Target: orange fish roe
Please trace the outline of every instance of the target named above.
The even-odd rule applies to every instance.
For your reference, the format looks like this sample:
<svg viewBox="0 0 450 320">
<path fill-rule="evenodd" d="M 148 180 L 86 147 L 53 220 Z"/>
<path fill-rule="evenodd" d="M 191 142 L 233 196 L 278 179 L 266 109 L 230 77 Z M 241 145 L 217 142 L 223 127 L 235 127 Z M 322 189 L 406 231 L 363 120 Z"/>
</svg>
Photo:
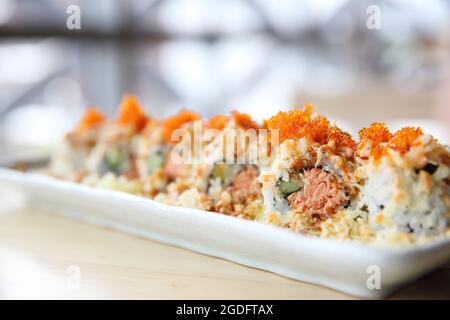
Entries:
<svg viewBox="0 0 450 320">
<path fill-rule="evenodd" d="M 250 115 L 244 113 L 240 113 L 236 111 L 231 111 L 231 117 L 235 122 L 238 127 L 244 129 L 258 129 L 259 127 L 252 119 Z M 211 128 L 221 130 L 225 128 L 227 124 L 230 119 L 230 116 L 220 115 L 216 115 L 208 120 L 205 125 L 207 129 Z"/>
<path fill-rule="evenodd" d="M 302 128 L 310 119 L 313 109 L 312 105 L 308 104 L 304 108 L 303 110 L 293 110 L 286 112 L 279 112 L 274 116 L 265 121 L 265 126 L 270 130 L 279 130 L 279 139 L 280 143 L 288 139 L 296 139 L 300 138 L 304 136 L 304 132 Z"/>
<path fill-rule="evenodd" d="M 391 138 L 388 143 L 389 147 L 401 153 L 405 153 L 411 149 L 409 148 L 419 145 L 418 137 L 423 135 L 422 129 L 420 128 L 405 127 L 396 132 Z"/>
<path fill-rule="evenodd" d="M 103 113 L 101 113 L 98 109 L 94 108 L 88 108 L 85 113 L 85 114 L 76 127 L 76 130 L 86 130 L 97 126 L 105 121 L 105 117 Z"/>
<path fill-rule="evenodd" d="M 354 141 L 349 133 L 345 132 L 338 128 L 334 127 L 329 130 L 328 137 L 328 141 L 331 141 L 329 140 L 335 141 L 337 147 L 340 148 L 347 148 L 356 149 L 356 142 Z"/>
<path fill-rule="evenodd" d="M 387 148 L 391 148 L 401 153 L 405 153 L 410 150 L 410 148 L 419 144 L 417 138 L 424 134 L 420 128 L 416 128 L 406 127 L 398 131 L 394 134 L 391 134 L 388 128 L 382 123 L 373 123 L 370 127 L 361 129 L 359 133 L 360 139 L 360 144 L 367 142 L 371 142 L 371 156 L 378 159 L 386 153 Z"/>
<path fill-rule="evenodd" d="M 364 128 L 359 131 L 360 145 L 362 145 L 367 142 L 371 144 L 370 148 L 371 148 L 370 152 L 371 156 L 378 160 L 381 157 L 385 154 L 385 146 L 381 144 L 387 143 L 392 137 L 391 133 L 384 123 L 372 123 L 369 128 Z"/>
<path fill-rule="evenodd" d="M 236 111 L 231 111 L 231 115 L 235 122 L 237 126 L 243 129 L 258 129 L 259 127 L 252 119 L 250 115 L 244 113 L 240 113 Z"/>
<path fill-rule="evenodd" d="M 364 128 L 359 131 L 359 136 L 361 141 L 369 141 L 371 142 L 373 146 L 377 146 L 381 143 L 385 143 L 389 141 L 391 139 L 392 135 L 389 130 L 385 125 L 384 123 L 372 123 L 369 128 Z"/>
<path fill-rule="evenodd" d="M 313 110 L 313 106 L 309 104 L 302 110 L 294 110 L 286 112 L 281 112 L 264 122 L 268 129 L 279 129 L 279 141 L 281 143 L 287 139 L 298 139 L 306 137 L 315 142 L 322 144 L 326 144 L 330 141 L 334 141 L 337 148 L 342 148 L 346 147 L 354 149 L 356 148 L 356 144 L 349 134 L 336 127 L 332 127 L 329 120 L 326 117 L 318 116 L 313 119 L 311 117 Z"/>
<path fill-rule="evenodd" d="M 183 124 L 198 120 L 201 118 L 198 114 L 188 110 L 182 110 L 177 114 L 167 118 L 163 123 L 163 137 L 167 143 L 174 143 L 171 138 L 173 131 L 182 127 Z"/>
<path fill-rule="evenodd" d="M 229 120 L 229 117 L 224 115 L 216 115 L 211 118 L 206 122 L 205 127 L 208 129 L 214 129 L 223 130 Z"/>
<path fill-rule="evenodd" d="M 125 126 L 134 126 L 138 132 L 142 130 L 146 125 L 148 120 L 148 118 L 145 113 L 136 97 L 129 95 L 125 95 L 121 103 L 116 121 L 119 124 Z"/>
<path fill-rule="evenodd" d="M 313 141 L 317 142 L 321 144 L 326 144 L 328 140 L 328 137 L 330 129 L 330 123 L 328 119 L 322 116 L 319 116 L 314 119 L 306 122 L 305 125 L 299 128 L 300 137 L 307 137 Z"/>
</svg>

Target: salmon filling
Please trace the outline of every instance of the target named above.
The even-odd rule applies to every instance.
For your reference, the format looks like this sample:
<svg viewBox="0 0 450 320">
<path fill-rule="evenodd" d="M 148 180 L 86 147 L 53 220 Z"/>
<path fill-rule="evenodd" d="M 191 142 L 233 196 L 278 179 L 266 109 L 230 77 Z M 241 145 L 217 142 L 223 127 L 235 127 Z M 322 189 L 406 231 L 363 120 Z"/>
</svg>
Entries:
<svg viewBox="0 0 450 320">
<path fill-rule="evenodd" d="M 309 213 L 313 215 L 318 215 L 323 220 L 334 213 L 335 213 L 337 208 L 345 204 L 346 200 L 344 190 L 342 186 L 333 175 L 325 171 L 315 168 L 314 168 L 304 173 L 304 187 L 300 190 L 290 195 L 287 199 L 291 208 L 302 213 Z"/>
<path fill-rule="evenodd" d="M 235 190 L 247 190 L 254 191 L 254 189 L 259 189 L 259 184 L 255 183 L 257 177 L 258 177 L 259 173 L 256 168 L 252 167 L 248 167 L 235 176 L 232 180 L 232 185 Z"/>
<path fill-rule="evenodd" d="M 261 186 L 257 179 L 259 172 L 257 168 L 253 166 L 247 166 L 233 177 L 229 186 L 221 193 L 220 200 L 214 205 L 214 210 L 218 212 L 247 219 L 254 219 L 256 212 L 246 207 L 254 201 L 261 197 Z"/>
<path fill-rule="evenodd" d="M 183 171 L 183 167 L 182 164 L 176 164 L 172 159 L 172 157 L 170 153 L 166 156 L 165 164 L 163 169 L 165 173 L 169 178 L 169 179 L 174 180 L 178 177 L 182 175 Z"/>
</svg>

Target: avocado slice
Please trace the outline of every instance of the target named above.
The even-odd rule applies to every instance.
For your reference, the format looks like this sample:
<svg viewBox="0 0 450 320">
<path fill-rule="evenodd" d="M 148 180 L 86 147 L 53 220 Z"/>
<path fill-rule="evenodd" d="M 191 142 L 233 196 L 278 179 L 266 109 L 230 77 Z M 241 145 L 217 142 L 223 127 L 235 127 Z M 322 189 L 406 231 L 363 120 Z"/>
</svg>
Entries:
<svg viewBox="0 0 450 320">
<path fill-rule="evenodd" d="M 287 181 L 281 180 L 278 186 L 280 191 L 283 195 L 285 197 L 289 196 L 291 194 L 300 190 L 300 186 L 296 183 L 292 181 Z"/>
<path fill-rule="evenodd" d="M 150 155 L 148 160 L 147 162 L 147 166 L 148 174 L 152 174 L 157 170 L 163 167 L 165 160 L 163 154 L 159 153 L 155 153 L 151 155 Z"/>
<path fill-rule="evenodd" d="M 106 153 L 105 158 L 105 162 L 109 170 L 113 171 L 117 171 L 119 167 L 120 167 L 123 161 L 123 156 L 121 150 L 117 147 L 116 147 L 109 149 Z"/>
<path fill-rule="evenodd" d="M 213 178 L 218 178 L 222 180 L 220 181 L 225 181 L 229 179 L 230 174 L 231 170 L 230 165 L 226 164 L 215 164 L 211 174 Z"/>
</svg>

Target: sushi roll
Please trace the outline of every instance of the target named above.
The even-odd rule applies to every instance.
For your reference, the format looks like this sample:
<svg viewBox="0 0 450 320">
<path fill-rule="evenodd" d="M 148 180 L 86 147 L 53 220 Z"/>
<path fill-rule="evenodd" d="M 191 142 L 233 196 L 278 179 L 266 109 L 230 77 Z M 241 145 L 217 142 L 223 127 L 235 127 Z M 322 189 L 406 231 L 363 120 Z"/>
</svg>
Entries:
<svg viewBox="0 0 450 320">
<path fill-rule="evenodd" d="M 82 182 L 86 184 L 93 185 L 104 188 L 115 189 L 132 193 L 141 193 L 142 189 L 137 166 L 138 146 L 138 140 L 140 135 L 146 126 L 149 120 L 143 109 L 137 99 L 133 96 L 126 95 L 123 99 L 119 108 L 118 114 L 115 120 L 108 123 L 102 131 L 98 142 L 91 151 L 86 161 L 86 169 L 89 174 Z"/>
<path fill-rule="evenodd" d="M 49 174 L 59 178 L 79 182 L 87 175 L 86 166 L 86 161 L 91 151 L 97 144 L 102 131 L 103 131 L 107 122 L 105 117 L 97 108 L 88 108 L 84 116 L 74 129 L 70 132 L 66 134 L 62 142 L 55 149 L 50 160 L 49 170 Z"/>
<path fill-rule="evenodd" d="M 254 219 L 262 210 L 261 184 L 256 180 L 260 172 L 258 159 L 259 131 L 260 127 L 249 115 L 233 111 L 230 116 L 219 115 L 212 118 L 204 124 L 206 129 L 218 130 L 213 139 L 205 138 L 209 142 L 205 147 L 204 157 L 209 166 L 208 175 L 203 178 L 207 180 L 207 193 L 213 203 L 212 211 L 248 219 Z"/>
<path fill-rule="evenodd" d="M 279 138 L 279 145 L 274 153 L 272 164 L 263 170 L 258 178 L 261 184 L 265 210 L 259 220 L 273 224 L 287 227 L 296 232 L 321 235 L 322 229 L 322 223 L 349 207 L 358 193 L 358 188 L 354 173 L 355 169 L 354 152 L 356 145 L 350 135 L 331 125 L 328 119 L 315 113 L 311 105 L 307 105 L 303 110 L 294 110 L 286 112 L 280 112 L 266 121 L 266 125 L 268 129 L 277 133 Z"/>
<path fill-rule="evenodd" d="M 166 148 L 162 169 L 168 181 L 167 187 L 165 191 L 158 194 L 155 198 L 158 201 L 173 205 L 209 210 L 211 205 L 209 198 L 203 193 L 206 189 L 206 184 L 203 178 L 207 170 L 207 166 L 200 163 L 201 156 L 196 149 L 199 144 L 202 144 L 201 129 L 201 118 L 198 114 L 188 110 L 181 110 L 180 112 L 164 120 L 162 126 L 162 134 Z M 180 154 L 179 150 L 184 150 L 185 153 Z M 182 132 L 182 135 L 178 135 L 177 132 Z M 196 126 L 199 127 L 196 134 Z"/>
<path fill-rule="evenodd" d="M 164 169 L 165 169 L 166 158 L 170 149 L 163 139 L 162 130 L 162 125 L 161 121 L 150 119 L 142 133 L 139 135 L 137 145 L 137 157 L 136 162 L 139 178 L 143 185 L 143 191 L 144 195 L 153 198 L 159 193 L 165 191 L 166 188 L 169 181 L 169 176 Z"/>
<path fill-rule="evenodd" d="M 358 163 L 356 174 L 362 186 L 358 206 L 359 210 L 368 214 L 370 226 L 376 231 L 378 237 L 392 241 L 415 241 L 432 236 L 440 236 L 448 233 L 450 222 L 450 167 L 450 156 L 449 149 L 438 143 L 432 136 L 423 133 L 420 128 L 404 128 L 393 134 L 382 124 L 374 123 L 370 127 L 360 130 L 360 141 L 356 154 L 356 159 Z"/>
</svg>

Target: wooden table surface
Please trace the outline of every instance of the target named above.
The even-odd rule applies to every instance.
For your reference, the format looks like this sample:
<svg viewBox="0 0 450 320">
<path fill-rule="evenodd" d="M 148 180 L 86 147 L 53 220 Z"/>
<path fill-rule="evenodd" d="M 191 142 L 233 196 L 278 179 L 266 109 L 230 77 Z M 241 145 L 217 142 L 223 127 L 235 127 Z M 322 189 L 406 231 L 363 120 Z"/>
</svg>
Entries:
<svg viewBox="0 0 450 320">
<path fill-rule="evenodd" d="M 171 246 L 71 220 L 57 215 L 41 212 L 31 209 L 0 210 L 0 298 L 5 299 L 53 298 L 60 299 L 206 299 L 353 299 L 353 297 L 325 288 L 289 279 L 267 272 L 239 265 L 234 263 Z M 391 298 L 407 299 L 411 298 L 450 299 L 450 269 L 448 265 L 396 293 Z"/>
</svg>

